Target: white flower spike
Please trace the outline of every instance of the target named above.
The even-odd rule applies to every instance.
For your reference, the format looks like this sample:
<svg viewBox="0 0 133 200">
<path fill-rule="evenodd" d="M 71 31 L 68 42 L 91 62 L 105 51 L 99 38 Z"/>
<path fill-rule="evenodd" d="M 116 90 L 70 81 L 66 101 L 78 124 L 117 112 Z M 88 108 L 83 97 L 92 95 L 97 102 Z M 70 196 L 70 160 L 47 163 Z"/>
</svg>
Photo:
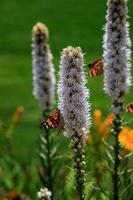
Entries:
<svg viewBox="0 0 133 200">
<path fill-rule="evenodd" d="M 53 104 L 54 99 L 55 81 L 54 70 L 52 60 L 53 59 L 48 43 L 49 36 L 48 32 L 48 28 L 43 24 L 42 23 L 38 23 L 33 27 L 32 38 L 32 47 L 33 67 L 33 83 L 34 89 L 33 93 L 36 99 L 38 99 L 39 103 L 41 107 L 44 111 L 49 109 Z"/>
<path fill-rule="evenodd" d="M 114 109 L 112 111 L 117 114 L 121 111 L 122 97 L 125 92 L 127 92 L 131 84 L 131 76 L 130 72 L 131 64 L 130 62 L 131 58 L 131 42 L 129 36 L 129 25 L 127 21 L 128 16 L 127 15 L 128 10 L 127 7 L 127 1 L 123 0 L 108 0 L 108 7 L 106 19 L 107 22 L 105 28 L 104 42 L 103 46 L 104 50 L 104 54 L 103 55 L 105 63 L 104 70 L 104 88 L 106 93 L 112 98 L 113 102 L 117 102 L 115 106 L 113 105 L 112 109 Z"/>
<path fill-rule="evenodd" d="M 65 136 L 69 137 L 73 136 L 74 132 L 77 132 L 79 136 L 80 135 L 84 133 L 83 128 L 88 129 L 90 126 L 90 104 L 88 103 L 89 91 L 86 87 L 85 84 L 86 84 L 85 77 L 83 70 L 84 63 L 83 60 L 83 56 L 82 52 L 80 48 L 66 47 L 68 48 L 63 49 L 61 56 L 60 71 L 60 80 L 58 86 L 59 101 L 58 106 L 62 115 L 63 115 L 66 126 L 66 130 Z"/>
</svg>

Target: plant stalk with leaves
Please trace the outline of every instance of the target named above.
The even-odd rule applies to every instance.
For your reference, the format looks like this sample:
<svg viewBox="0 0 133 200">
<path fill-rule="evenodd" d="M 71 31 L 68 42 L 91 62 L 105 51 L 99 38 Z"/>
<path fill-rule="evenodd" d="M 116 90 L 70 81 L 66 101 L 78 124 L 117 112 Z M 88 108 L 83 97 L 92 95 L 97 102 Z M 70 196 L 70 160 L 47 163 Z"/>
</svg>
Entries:
<svg viewBox="0 0 133 200">
<path fill-rule="evenodd" d="M 112 171 L 113 191 L 113 200 L 120 200 L 120 165 L 121 165 L 120 160 L 120 154 L 121 148 L 118 137 L 120 132 L 122 129 L 122 122 L 121 117 L 122 119 L 123 103 L 123 96 L 128 90 L 131 83 L 131 76 L 130 72 L 131 62 L 130 64 L 131 56 L 130 58 L 131 53 L 130 49 L 131 45 L 129 34 L 129 25 L 127 21 L 127 0 L 108 0 L 108 7 L 106 19 L 107 21 L 105 28 L 104 43 L 103 48 L 104 46 L 104 53 L 103 55 L 105 63 L 104 72 L 104 84 L 105 92 L 111 97 L 112 101 L 112 110 L 115 115 L 113 122 L 113 126 L 112 133 L 114 137 L 114 141 L 113 152 L 114 150 L 113 160 L 114 166 Z"/>
<path fill-rule="evenodd" d="M 52 193 L 53 196 L 53 174 L 52 176 L 53 170 L 53 161 L 51 161 L 55 158 L 52 156 L 53 146 L 53 141 L 52 137 L 51 133 L 52 134 L 49 129 L 46 129 L 42 130 L 42 132 L 40 136 L 40 157 L 43 168 L 43 170 L 39 169 L 39 174 L 41 179 L 45 186 L 47 186 Z"/>
<path fill-rule="evenodd" d="M 54 100 L 55 81 L 54 70 L 52 60 L 52 56 L 48 43 L 49 38 L 48 29 L 45 25 L 41 23 L 37 23 L 33 28 L 32 38 L 32 42 L 33 70 L 33 79 L 34 91 L 34 95 L 38 100 L 41 107 L 43 111 L 43 118 L 47 116 L 53 106 Z M 40 156 L 43 169 L 39 169 L 40 178 L 44 184 L 51 192 L 52 193 L 51 198 L 52 199 L 54 198 L 53 183 L 54 185 L 53 168 L 53 164 L 56 152 L 55 150 L 55 146 L 53 144 L 53 133 L 49 130 L 51 129 L 45 129 L 41 132 L 40 139 Z"/>
<path fill-rule="evenodd" d="M 112 176 L 113 184 L 113 192 L 114 190 L 113 198 L 114 200 L 118 200 L 119 198 L 119 191 L 120 179 L 119 174 L 120 158 L 120 154 L 121 148 L 118 136 L 119 136 L 119 134 L 122 129 L 121 124 L 122 124 L 120 115 L 118 113 L 115 117 L 115 119 L 113 121 L 113 127 L 112 132 L 115 140 L 114 143 L 114 167 Z"/>
<path fill-rule="evenodd" d="M 66 131 L 64 134 L 65 136 L 70 138 L 71 140 L 71 145 L 73 156 L 74 167 L 75 173 L 75 185 L 78 198 L 78 199 L 83 200 L 85 197 L 85 180 L 84 176 L 85 172 L 85 139 L 86 132 L 87 132 L 90 125 L 90 106 L 87 101 L 87 100 L 89 96 L 89 92 L 85 86 L 85 78 L 83 70 L 83 55 L 80 48 L 66 47 L 68 48 L 63 49 L 61 56 L 60 74 L 60 78 L 58 87 L 59 101 L 59 107 L 60 111 L 64 118 Z"/>
</svg>

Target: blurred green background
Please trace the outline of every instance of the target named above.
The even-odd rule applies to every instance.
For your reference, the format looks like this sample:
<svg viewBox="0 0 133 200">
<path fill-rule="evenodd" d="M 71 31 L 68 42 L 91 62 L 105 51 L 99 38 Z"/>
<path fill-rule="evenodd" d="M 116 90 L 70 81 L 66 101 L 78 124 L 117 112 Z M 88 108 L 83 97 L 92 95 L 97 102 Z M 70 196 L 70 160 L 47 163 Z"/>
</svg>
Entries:
<svg viewBox="0 0 133 200">
<path fill-rule="evenodd" d="M 34 159 L 37 151 L 36 146 L 39 132 L 38 125 L 40 120 L 41 112 L 38 106 L 38 102 L 35 101 L 32 95 L 32 77 L 31 54 L 31 31 L 34 24 L 39 21 L 45 23 L 48 27 L 50 31 L 50 44 L 54 57 L 54 62 L 56 69 L 56 76 L 58 73 L 58 69 L 60 57 L 60 53 L 64 47 L 69 45 L 76 46 L 81 46 L 84 53 L 86 53 L 85 58 L 85 62 L 88 63 L 101 56 L 102 51 L 103 26 L 105 23 L 106 0 L 49 0 L 0 0 L 0 89 L 1 93 L 0 98 L 0 119 L 6 121 L 7 121 L 19 105 L 23 105 L 25 110 L 21 124 L 17 126 L 13 137 L 14 151 L 17 159 L 25 162 L 29 162 L 29 158 Z M 101 108 L 105 115 L 109 112 L 110 102 L 107 96 L 104 95 L 103 88 L 103 77 L 89 78 L 88 76 L 88 83 L 91 93 L 92 112 L 96 108 Z M 129 1 L 129 9 L 131 28 L 130 32 L 133 37 L 133 13 L 131 9 L 133 8 L 133 1 Z M 129 102 L 133 100 L 133 90 L 132 88 L 126 98 Z"/>
</svg>

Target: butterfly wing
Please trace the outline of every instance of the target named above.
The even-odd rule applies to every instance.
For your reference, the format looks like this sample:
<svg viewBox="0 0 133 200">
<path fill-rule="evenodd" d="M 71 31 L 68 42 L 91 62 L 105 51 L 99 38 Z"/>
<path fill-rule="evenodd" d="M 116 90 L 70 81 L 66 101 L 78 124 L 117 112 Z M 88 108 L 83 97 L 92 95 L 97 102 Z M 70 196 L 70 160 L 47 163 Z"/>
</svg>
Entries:
<svg viewBox="0 0 133 200">
<path fill-rule="evenodd" d="M 92 63 L 87 65 L 91 68 L 90 69 L 89 75 L 92 76 L 98 76 L 103 74 L 103 59 L 100 58 L 98 59 Z"/>
<path fill-rule="evenodd" d="M 40 126 L 42 129 L 53 128 L 57 128 L 61 129 L 64 128 L 64 119 L 59 110 L 55 110 L 51 112 L 50 115 L 45 117 L 43 121 L 42 121 Z"/>
<path fill-rule="evenodd" d="M 93 62 L 88 64 L 88 66 L 91 70 L 101 59 L 101 58 L 96 59 L 98 60 L 93 61 Z"/>
<path fill-rule="evenodd" d="M 129 103 L 131 104 L 128 104 L 126 108 L 126 112 L 131 113 L 133 113 L 133 103 Z"/>
</svg>

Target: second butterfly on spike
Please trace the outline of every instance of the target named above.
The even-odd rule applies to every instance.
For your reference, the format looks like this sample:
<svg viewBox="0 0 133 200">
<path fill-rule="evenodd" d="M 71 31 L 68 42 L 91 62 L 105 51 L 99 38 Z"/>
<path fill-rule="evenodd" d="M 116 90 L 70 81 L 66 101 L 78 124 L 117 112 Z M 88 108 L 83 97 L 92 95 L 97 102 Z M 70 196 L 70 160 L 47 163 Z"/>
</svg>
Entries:
<svg viewBox="0 0 133 200">
<path fill-rule="evenodd" d="M 133 113 L 133 103 L 129 103 L 126 107 L 126 112 L 131 113 Z"/>
<path fill-rule="evenodd" d="M 103 58 L 100 58 L 98 59 L 93 62 L 89 64 L 88 65 L 88 66 L 90 69 L 89 75 L 95 77 L 95 76 L 99 76 L 103 74 L 103 68 L 104 62 Z"/>
</svg>

